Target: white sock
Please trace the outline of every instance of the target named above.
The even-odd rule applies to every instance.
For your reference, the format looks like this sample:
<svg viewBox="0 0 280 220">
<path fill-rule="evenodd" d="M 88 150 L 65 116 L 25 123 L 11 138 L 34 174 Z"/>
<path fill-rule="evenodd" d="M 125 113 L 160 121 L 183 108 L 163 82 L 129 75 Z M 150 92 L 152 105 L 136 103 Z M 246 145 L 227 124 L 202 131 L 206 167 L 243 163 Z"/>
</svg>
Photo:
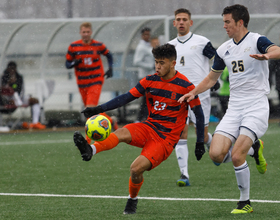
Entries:
<svg viewBox="0 0 280 220">
<path fill-rule="evenodd" d="M 227 163 L 232 161 L 231 156 L 231 154 L 233 146 L 232 145 L 229 151 L 225 157 L 223 161 L 223 163 Z M 251 157 L 254 153 L 254 149 L 251 147 L 248 152 L 247 155 L 251 155 Z"/>
<path fill-rule="evenodd" d="M 233 145 L 232 145 L 229 150 L 225 157 L 224 156 L 223 163 L 227 163 L 232 161 L 231 154 L 233 147 Z"/>
<path fill-rule="evenodd" d="M 251 146 L 247 154 L 248 155 L 253 156 L 254 154 L 254 150 Z"/>
<path fill-rule="evenodd" d="M 208 152 L 211 144 L 212 138 L 212 136 L 209 132 L 208 135 L 208 140 L 206 144 L 206 148 Z"/>
<path fill-rule="evenodd" d="M 181 173 L 182 174 L 189 178 L 188 169 L 188 157 L 189 153 L 188 151 L 187 140 L 185 139 L 180 139 L 177 144 L 175 148 L 176 155 L 177 157 L 178 163 Z"/>
<path fill-rule="evenodd" d="M 240 197 L 239 201 L 244 201 L 249 200 L 250 184 L 250 172 L 249 167 L 246 161 L 242 165 L 238 167 L 234 167 L 237 181 L 237 184 L 240 191 Z"/>
<path fill-rule="evenodd" d="M 40 112 L 40 106 L 39 104 L 35 104 L 31 106 L 32 110 L 32 123 L 36 124 L 37 123 L 39 122 Z"/>
<path fill-rule="evenodd" d="M 131 198 L 130 195 L 127 197 L 133 200 L 137 200 L 138 198 L 139 197 Z"/>
<path fill-rule="evenodd" d="M 93 153 L 92 151 L 92 155 L 95 155 L 96 153 L 96 148 L 94 144 L 90 145 L 92 149 Z"/>
</svg>

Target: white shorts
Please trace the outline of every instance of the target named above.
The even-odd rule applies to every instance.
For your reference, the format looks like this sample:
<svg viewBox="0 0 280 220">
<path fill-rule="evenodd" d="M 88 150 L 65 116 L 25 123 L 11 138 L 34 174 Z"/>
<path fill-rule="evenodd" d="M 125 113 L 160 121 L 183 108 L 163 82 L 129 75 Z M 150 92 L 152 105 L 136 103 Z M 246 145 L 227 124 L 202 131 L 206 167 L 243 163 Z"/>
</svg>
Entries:
<svg viewBox="0 0 280 220">
<path fill-rule="evenodd" d="M 210 118 L 211 104 L 211 99 L 212 98 L 208 97 L 202 100 L 199 101 L 201 101 L 201 105 L 204 115 L 204 123 L 206 127 L 207 125 L 208 127 Z M 189 106 L 188 117 L 188 119 L 186 123 L 189 124 L 189 118 L 195 125 L 196 123 L 196 118 L 194 113 L 190 108 Z"/>
<path fill-rule="evenodd" d="M 224 116 L 216 128 L 215 132 L 222 134 L 224 133 L 224 136 L 228 136 L 228 135 L 232 137 L 236 140 L 240 134 L 240 129 L 243 128 L 248 130 L 252 133 L 256 140 L 263 136 L 266 131 L 268 127 L 269 111 L 269 105 L 268 100 L 266 96 L 265 96 L 258 101 L 258 102 L 253 104 L 253 105 L 243 109 L 233 109 L 229 108 Z M 246 135 L 246 131 L 241 133 Z M 252 139 L 252 135 L 247 135 Z"/>
</svg>

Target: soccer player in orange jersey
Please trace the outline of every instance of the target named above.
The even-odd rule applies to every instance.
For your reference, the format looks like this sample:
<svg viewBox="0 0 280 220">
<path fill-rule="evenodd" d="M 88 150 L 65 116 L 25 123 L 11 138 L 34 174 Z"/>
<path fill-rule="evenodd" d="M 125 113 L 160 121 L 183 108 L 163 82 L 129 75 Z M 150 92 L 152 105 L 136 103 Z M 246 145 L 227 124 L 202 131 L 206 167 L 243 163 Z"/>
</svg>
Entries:
<svg viewBox="0 0 280 220">
<path fill-rule="evenodd" d="M 98 105 L 103 83 L 104 83 L 104 77 L 108 78 L 113 76 L 113 71 L 112 67 L 113 63 L 113 59 L 112 55 L 103 43 L 95 40 L 91 38 L 92 32 L 92 26 L 90 22 L 85 22 L 80 25 L 80 31 L 81 39 L 71 43 L 68 49 L 66 56 L 66 69 L 75 68 L 75 72 L 77 84 L 85 107 L 94 107 Z M 101 55 L 107 56 L 108 64 L 109 68 L 105 74 L 104 73 L 103 62 L 102 64 Z M 112 124 L 114 129 L 118 128 L 117 122 L 104 113 L 106 117 L 108 117 Z M 90 140 L 87 136 L 87 140 L 90 144 Z"/>
<path fill-rule="evenodd" d="M 205 151 L 203 142 L 204 138 L 204 116 L 198 96 L 190 102 L 184 102 L 180 104 L 177 100 L 185 93 L 194 89 L 195 87 L 186 77 L 174 69 L 176 62 L 176 50 L 174 45 L 166 44 L 155 48 L 152 50 L 155 61 L 156 73 L 145 77 L 133 88 L 128 92 L 115 98 L 108 102 L 93 108 L 89 107 L 81 111 L 87 117 L 120 107 L 146 94 L 147 105 L 149 113 L 147 120 L 137 123 L 128 124 L 110 134 L 108 138 L 103 141 L 89 145 L 82 135 L 78 132 L 74 132 L 74 141 L 82 156 L 83 160 L 88 161 L 96 154 L 102 151 L 109 150 L 117 146 L 121 141 L 137 147 L 142 148 L 141 154 L 135 159 L 130 168 L 129 189 L 129 197 L 123 214 L 135 214 L 138 201 L 137 196 L 144 180 L 143 173 L 153 169 L 169 157 L 177 143 L 184 128 L 188 114 L 188 107 L 189 105 L 196 115 L 197 125 L 197 138 L 195 154 L 198 160 L 200 160 Z"/>
</svg>

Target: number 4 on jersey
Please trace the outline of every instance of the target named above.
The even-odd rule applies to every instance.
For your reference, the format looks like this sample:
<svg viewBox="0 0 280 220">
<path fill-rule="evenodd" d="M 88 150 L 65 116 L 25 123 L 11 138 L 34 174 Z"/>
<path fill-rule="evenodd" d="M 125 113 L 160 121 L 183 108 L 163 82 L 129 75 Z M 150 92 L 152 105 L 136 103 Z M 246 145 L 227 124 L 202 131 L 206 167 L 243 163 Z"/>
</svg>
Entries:
<svg viewBox="0 0 280 220">
<path fill-rule="evenodd" d="M 183 67 L 185 64 L 184 56 L 182 56 L 180 60 L 180 63 Z"/>
</svg>

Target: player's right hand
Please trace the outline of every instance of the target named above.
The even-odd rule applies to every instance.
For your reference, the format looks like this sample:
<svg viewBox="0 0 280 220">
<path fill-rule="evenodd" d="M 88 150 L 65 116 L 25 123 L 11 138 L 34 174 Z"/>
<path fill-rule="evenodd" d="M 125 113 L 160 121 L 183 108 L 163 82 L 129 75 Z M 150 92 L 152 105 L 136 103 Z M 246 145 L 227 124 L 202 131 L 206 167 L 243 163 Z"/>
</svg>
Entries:
<svg viewBox="0 0 280 220">
<path fill-rule="evenodd" d="M 82 62 L 82 61 L 81 57 L 80 59 L 77 59 L 73 60 L 73 66 L 76 66 Z"/>
<path fill-rule="evenodd" d="M 205 152 L 205 150 L 204 143 L 202 142 L 196 142 L 195 153 L 195 155 L 198 161 L 200 160 Z"/>
<path fill-rule="evenodd" d="M 88 118 L 94 115 L 96 115 L 100 113 L 104 112 L 101 106 L 97 106 L 95 107 L 88 107 L 84 109 L 81 113 L 82 113 L 84 114 L 86 118 Z"/>
<path fill-rule="evenodd" d="M 181 102 L 187 101 L 188 102 L 194 99 L 195 96 L 190 92 L 184 95 L 179 98 L 178 102 L 183 103 Z"/>
</svg>

